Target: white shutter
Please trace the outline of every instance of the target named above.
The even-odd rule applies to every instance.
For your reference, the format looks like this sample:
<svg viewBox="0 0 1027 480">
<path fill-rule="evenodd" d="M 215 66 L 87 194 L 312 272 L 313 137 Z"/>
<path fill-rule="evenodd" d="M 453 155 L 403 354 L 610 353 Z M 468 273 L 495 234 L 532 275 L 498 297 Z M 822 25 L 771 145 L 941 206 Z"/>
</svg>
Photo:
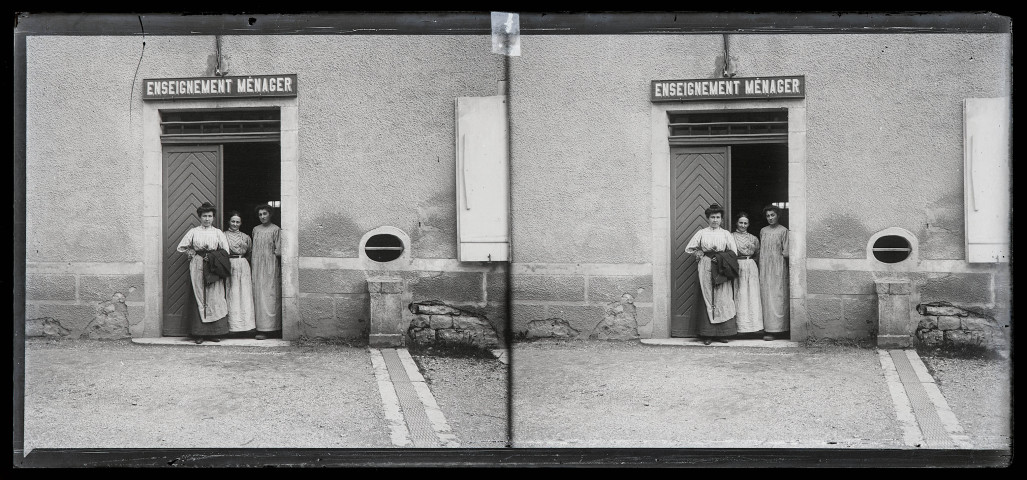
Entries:
<svg viewBox="0 0 1027 480">
<path fill-rule="evenodd" d="M 506 100 L 504 96 L 462 97 L 456 99 L 456 177 L 458 248 L 459 261 L 509 261 L 509 224 L 508 220 L 509 182 L 507 141 L 508 131 L 506 112 Z"/>
<path fill-rule="evenodd" d="M 1009 222 L 1011 217 L 1010 162 L 1010 97 L 964 99 L 964 181 L 966 244 L 966 257 L 968 262 L 977 263 L 1009 262 Z"/>
</svg>

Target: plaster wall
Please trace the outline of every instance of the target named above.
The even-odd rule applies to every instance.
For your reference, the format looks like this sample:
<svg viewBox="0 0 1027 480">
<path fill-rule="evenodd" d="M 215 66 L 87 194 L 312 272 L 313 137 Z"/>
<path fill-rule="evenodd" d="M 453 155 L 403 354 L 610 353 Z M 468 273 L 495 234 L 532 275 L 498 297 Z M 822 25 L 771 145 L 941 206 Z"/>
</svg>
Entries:
<svg viewBox="0 0 1027 480">
<path fill-rule="evenodd" d="M 299 142 L 282 147 L 297 154 L 297 167 L 282 182 L 297 190 L 283 193 L 283 200 L 297 203 L 282 210 L 298 211 L 298 232 L 291 232 L 298 258 L 310 257 L 315 270 L 331 258 L 355 259 L 362 234 L 378 226 L 393 225 L 409 233 L 410 255 L 419 259 L 453 259 L 456 255 L 456 232 L 453 135 L 454 101 L 456 97 L 496 95 L 503 60 L 492 53 L 489 36 L 281 36 L 222 36 L 220 68 L 224 75 L 297 73 L 300 93 L 292 102 Z M 139 87 L 144 78 L 212 76 L 218 63 L 214 36 L 35 36 L 27 38 L 27 228 L 30 317 L 50 303 L 74 324 L 86 319 L 92 307 L 72 285 L 99 271 L 143 292 L 138 278 L 145 268 L 160 268 L 146 246 L 154 240 L 143 225 L 152 214 L 159 223 L 159 169 L 144 169 L 143 158 L 151 158 L 153 145 L 142 145 L 147 135 L 143 104 Z M 345 309 L 360 318 L 361 299 L 332 299 L 330 308 L 311 308 L 316 302 L 301 292 L 303 317 L 322 321 Z M 156 108 L 258 106 L 261 99 L 161 102 Z M 147 319 L 159 310 L 159 275 L 145 275 L 147 285 Z M 326 330 L 351 331 L 359 327 L 356 318 Z M 475 270 L 450 260 L 441 272 Z M 159 324 L 151 318 L 144 334 L 159 335 Z M 283 272 L 287 286 L 297 287 L 300 283 L 290 271 Z M 135 294 L 129 297 L 129 306 L 142 307 Z M 298 304 L 285 310 L 296 312 L 292 324 L 300 318 Z M 157 205 L 150 214 L 144 213 L 144 204 Z M 138 321 L 143 308 L 129 314 Z M 483 299 L 453 299 L 472 303 Z M 315 285 L 310 293 L 326 289 Z"/>
<path fill-rule="evenodd" d="M 139 40 L 127 37 L 46 37 L 31 36 L 26 39 L 26 262 L 137 262 L 142 260 L 142 237 L 140 228 L 142 209 L 142 174 L 138 102 L 138 86 L 133 93 L 133 80 L 141 49 Z"/>
<path fill-rule="evenodd" d="M 800 241 L 802 265 L 794 274 L 793 314 L 803 317 L 792 322 L 806 335 L 853 338 L 872 335 L 874 327 L 873 278 L 922 271 L 914 285 L 924 289 L 925 298 L 944 297 L 1004 314 L 1006 265 L 966 265 L 964 257 L 962 101 L 966 98 L 1010 96 L 1010 36 L 1001 34 L 819 35 L 729 35 L 730 66 L 737 77 L 804 75 L 807 82 L 801 142 L 788 147 L 802 149 L 801 164 L 790 165 L 790 188 L 801 188 L 793 220 L 805 222 Z M 649 85 L 653 79 L 717 78 L 724 58 L 724 39 L 721 35 L 543 36 L 522 37 L 522 57 L 513 58 L 511 76 L 513 124 L 513 239 L 515 261 L 535 269 L 551 265 L 549 273 L 569 287 L 582 283 L 589 274 L 573 274 L 593 265 L 630 270 L 650 268 L 659 262 L 649 236 L 653 202 L 668 201 L 651 189 L 652 143 L 662 137 L 650 131 L 662 109 L 650 108 Z M 918 242 L 917 261 L 896 270 L 867 259 L 867 241 L 872 235 L 891 226 L 911 231 Z M 533 280 L 514 269 L 515 324 L 553 316 L 550 308 L 517 286 Z M 821 286 L 847 271 L 866 272 L 864 281 L 852 281 L 852 292 L 823 291 Z M 812 272 L 836 259 L 829 272 L 818 272 L 816 291 L 805 292 L 806 258 L 816 259 L 809 267 Z M 568 306 L 582 299 L 576 293 L 546 300 Z M 733 103 L 782 108 L 786 101 Z M 700 104 L 681 102 L 666 108 L 686 110 Z M 662 281 L 653 269 L 654 285 Z"/>
<path fill-rule="evenodd" d="M 867 238 L 886 227 L 902 227 L 917 236 L 920 263 L 905 270 L 927 272 L 915 285 L 932 299 L 959 298 L 969 304 L 1000 311 L 1009 297 L 1007 266 L 967 266 L 963 260 L 962 99 L 1011 95 L 1009 34 L 729 35 L 730 62 L 737 77 L 805 74 L 807 80 L 805 150 L 804 177 L 806 250 L 811 272 L 829 264 L 831 270 L 876 271 L 865 259 Z M 455 97 L 495 95 L 504 59 L 492 53 L 489 36 L 222 36 L 221 70 L 226 74 L 298 73 L 301 92 L 295 104 L 297 166 L 290 182 L 296 186 L 296 252 L 304 271 L 354 267 L 361 235 L 382 224 L 407 231 L 413 260 L 442 260 L 419 271 L 482 279 L 485 291 L 498 285 L 478 267 L 456 263 L 453 106 Z M 631 280 L 622 294 L 655 288 L 634 278 L 652 274 L 653 242 L 652 193 L 653 109 L 648 94 L 651 79 L 717 77 L 724 53 L 721 35 L 544 36 L 522 36 L 522 56 L 511 58 L 514 274 L 544 270 L 572 286 L 604 276 L 613 286 Z M 26 227 L 29 310 L 87 311 L 94 301 L 125 290 L 130 308 L 160 293 L 143 269 L 149 240 L 143 233 L 144 204 L 153 200 L 141 159 L 147 156 L 139 86 L 143 78 L 211 76 L 217 63 L 214 36 L 31 36 L 26 39 Z M 812 303 L 855 320 L 845 331 L 864 331 L 868 279 L 849 292 L 810 291 Z M 533 301 L 532 307 L 596 307 L 584 290 L 565 297 Z M 301 297 L 348 294 L 292 279 Z M 335 313 L 363 308 L 349 297 L 317 300 Z M 303 305 L 308 318 L 322 319 L 321 311 L 312 299 Z M 113 286 L 94 292 L 92 275 L 102 275 Z M 477 293 L 454 302 L 483 302 Z M 829 284 L 838 280 L 826 274 L 816 281 Z M 238 100 L 224 100 L 215 106 L 240 105 Z"/>
<path fill-rule="evenodd" d="M 374 228 L 389 224 L 410 234 L 413 258 L 456 258 L 454 104 L 456 97 L 496 95 L 501 74 L 502 60 L 492 53 L 488 36 L 318 36 L 263 39 L 241 37 L 229 41 L 250 43 L 239 50 L 260 49 L 274 63 L 254 69 L 270 68 L 299 73 L 301 83 L 299 192 L 300 200 L 299 239 L 301 257 L 356 257 L 361 235 Z"/>
<path fill-rule="evenodd" d="M 1011 95 L 1010 36 L 999 34 L 921 34 L 819 35 L 729 35 L 730 60 L 737 76 L 806 75 L 807 145 L 808 256 L 827 258 L 864 258 L 866 238 L 883 228 L 899 226 L 918 235 L 923 259 L 963 259 L 962 99 Z M 522 55 L 512 61 L 514 241 L 517 262 L 604 262 L 643 263 L 650 260 L 649 227 L 649 82 L 654 79 L 718 77 L 717 66 L 724 55 L 721 35 L 522 36 Z"/>
<path fill-rule="evenodd" d="M 300 256 L 357 257 L 357 244 L 366 230 L 390 224 L 409 232 L 415 258 L 455 258 L 456 239 L 453 127 L 455 97 L 495 95 L 501 78 L 501 58 L 491 53 L 490 37 L 482 36 L 223 36 L 221 70 L 228 75 L 298 73 L 299 90 Z M 138 261 L 142 254 L 138 225 L 141 213 L 142 182 L 139 84 L 143 78 L 212 75 L 216 62 L 214 37 L 166 36 L 143 37 L 28 37 L 27 48 L 27 121 L 28 261 Z"/>
</svg>

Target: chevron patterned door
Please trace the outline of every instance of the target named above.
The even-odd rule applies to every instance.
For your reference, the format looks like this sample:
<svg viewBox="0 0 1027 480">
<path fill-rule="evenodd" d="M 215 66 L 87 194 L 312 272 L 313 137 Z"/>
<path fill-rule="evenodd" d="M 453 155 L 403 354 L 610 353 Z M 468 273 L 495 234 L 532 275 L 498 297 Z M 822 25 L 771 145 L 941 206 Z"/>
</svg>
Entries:
<svg viewBox="0 0 1027 480">
<path fill-rule="evenodd" d="M 200 224 L 195 209 L 207 200 L 219 208 L 214 221 L 214 227 L 221 228 L 222 150 L 221 145 L 165 145 L 163 151 L 163 180 L 164 192 L 163 205 L 164 225 L 163 248 L 163 322 L 162 332 L 164 336 L 189 336 L 188 309 L 196 308 L 188 267 L 189 259 L 187 255 L 176 251 L 178 244 L 189 229 Z"/>
<path fill-rule="evenodd" d="M 688 242 L 697 231 L 708 226 L 704 211 L 711 203 L 717 203 L 725 208 L 725 218 L 730 218 L 729 200 L 730 147 L 718 146 L 703 146 L 699 147 L 672 147 L 671 154 L 671 337 L 694 337 L 697 331 L 696 318 L 698 308 L 704 308 L 699 292 L 697 268 L 697 260 L 684 252 Z M 722 228 L 728 228 L 731 221 L 724 221 Z"/>
</svg>

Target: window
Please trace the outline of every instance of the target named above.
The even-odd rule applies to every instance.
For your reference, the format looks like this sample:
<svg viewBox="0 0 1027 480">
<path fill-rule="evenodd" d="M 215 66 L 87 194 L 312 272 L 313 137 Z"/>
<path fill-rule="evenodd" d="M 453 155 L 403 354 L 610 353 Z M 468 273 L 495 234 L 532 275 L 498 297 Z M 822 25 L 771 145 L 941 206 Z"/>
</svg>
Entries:
<svg viewBox="0 0 1027 480">
<path fill-rule="evenodd" d="M 877 262 L 876 267 L 882 267 L 886 263 L 888 271 L 906 271 L 917 268 L 919 262 L 918 251 L 919 246 L 917 237 L 911 232 L 899 227 L 889 227 L 872 235 L 868 240 L 866 248 L 866 258 L 871 262 Z"/>
<path fill-rule="evenodd" d="M 211 141 L 213 136 L 220 142 L 278 141 L 280 134 L 280 111 L 276 109 L 250 109 L 161 110 L 161 143 L 194 143 L 200 141 Z"/>
<path fill-rule="evenodd" d="M 387 234 L 377 234 L 370 237 L 366 242 L 364 248 L 367 257 L 377 262 L 388 262 L 399 258 L 402 254 L 404 249 L 402 240 L 395 235 Z"/>
<path fill-rule="evenodd" d="M 873 256 L 878 260 L 884 263 L 897 263 L 907 259 L 911 255 L 912 249 L 910 242 L 901 236 L 895 235 L 887 235 L 879 238 L 874 242 L 872 249 Z"/>
<path fill-rule="evenodd" d="M 733 143 L 787 143 L 788 125 L 787 110 L 741 112 L 737 111 L 695 112 L 668 112 L 670 144 L 681 145 L 707 143 L 711 140 L 722 140 Z"/>
</svg>

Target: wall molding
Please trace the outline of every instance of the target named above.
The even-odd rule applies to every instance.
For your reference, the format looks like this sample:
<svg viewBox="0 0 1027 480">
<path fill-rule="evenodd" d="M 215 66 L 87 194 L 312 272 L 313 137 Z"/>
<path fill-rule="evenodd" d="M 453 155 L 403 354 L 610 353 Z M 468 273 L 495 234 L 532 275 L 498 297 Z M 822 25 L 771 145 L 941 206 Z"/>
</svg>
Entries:
<svg viewBox="0 0 1027 480">
<path fill-rule="evenodd" d="M 26 262 L 26 274 L 68 274 L 91 275 L 133 275 L 144 274 L 146 269 L 144 262 Z"/>
<path fill-rule="evenodd" d="M 373 262 L 366 258 L 346 257 L 299 257 L 297 261 L 299 269 L 372 271 L 376 272 L 387 271 L 398 272 L 415 271 L 438 272 L 482 272 L 486 273 L 503 272 L 506 267 L 506 262 L 499 262 L 490 264 L 478 262 L 461 262 L 455 259 L 414 259 L 402 262 L 398 261 L 383 263 Z"/>
<path fill-rule="evenodd" d="M 512 268 L 512 275 L 578 275 L 601 276 L 646 276 L 651 275 L 653 266 L 651 263 L 637 264 L 592 263 L 513 263 Z"/>
<path fill-rule="evenodd" d="M 1007 264 L 971 264 L 963 260 L 921 260 L 915 263 L 906 264 L 886 264 L 875 260 L 859 259 L 807 258 L 806 262 L 806 270 L 825 271 L 853 271 L 886 273 L 891 272 L 908 272 L 913 273 L 917 272 L 934 273 L 992 273 L 998 268 L 1007 268 Z"/>
</svg>

